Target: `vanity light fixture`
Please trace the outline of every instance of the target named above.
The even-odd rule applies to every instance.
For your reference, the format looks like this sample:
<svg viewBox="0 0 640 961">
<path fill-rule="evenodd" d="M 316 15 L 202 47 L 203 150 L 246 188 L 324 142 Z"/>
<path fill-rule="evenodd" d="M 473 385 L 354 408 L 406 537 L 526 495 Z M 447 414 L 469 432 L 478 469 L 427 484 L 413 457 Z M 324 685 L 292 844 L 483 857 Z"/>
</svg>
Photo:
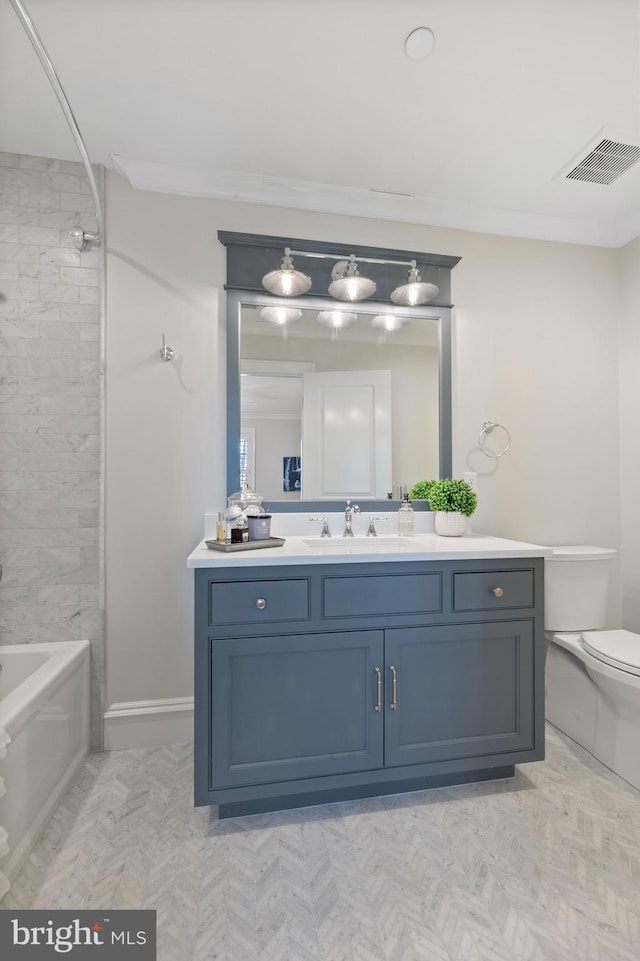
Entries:
<svg viewBox="0 0 640 961">
<path fill-rule="evenodd" d="M 413 259 L 408 275 L 408 279 L 406 283 L 394 289 L 390 295 L 390 299 L 396 304 L 403 306 L 416 306 L 424 304 L 435 297 L 439 291 L 438 287 L 430 283 L 422 282 L 420 273 L 417 268 L 417 262 Z"/>
<path fill-rule="evenodd" d="M 262 284 L 267 291 L 275 295 L 287 297 L 299 296 L 306 293 L 311 287 L 312 283 L 311 278 L 300 271 L 294 269 L 290 248 L 285 248 L 285 255 L 282 260 L 280 268 L 266 274 L 262 279 Z"/>
<path fill-rule="evenodd" d="M 336 329 L 341 329 L 353 323 L 357 320 L 357 314 L 355 313 L 338 310 L 328 310 L 319 312 L 316 319 L 321 324 Z"/>
<path fill-rule="evenodd" d="M 371 322 L 371 326 L 387 332 L 392 332 L 400 329 L 405 326 L 410 322 L 408 318 L 398 316 L 391 314 L 385 315 L 377 315 L 372 318 Z"/>
<path fill-rule="evenodd" d="M 360 275 L 354 254 L 349 254 L 349 261 L 340 261 L 334 265 L 331 276 L 332 280 L 327 292 L 336 299 L 349 302 L 357 302 L 373 295 L 376 290 L 376 282 Z"/>
<path fill-rule="evenodd" d="M 260 318 L 271 323 L 281 326 L 285 326 L 290 323 L 300 319 L 302 316 L 302 310 L 298 308 L 283 306 L 269 305 L 261 308 L 259 312 Z"/>
</svg>

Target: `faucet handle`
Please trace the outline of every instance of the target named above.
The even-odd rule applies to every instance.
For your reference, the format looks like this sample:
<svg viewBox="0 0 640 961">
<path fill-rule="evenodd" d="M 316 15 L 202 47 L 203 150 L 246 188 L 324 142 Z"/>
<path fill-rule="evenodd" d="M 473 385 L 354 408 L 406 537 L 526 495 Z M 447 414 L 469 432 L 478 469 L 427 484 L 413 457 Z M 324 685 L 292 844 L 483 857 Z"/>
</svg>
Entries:
<svg viewBox="0 0 640 961">
<path fill-rule="evenodd" d="M 386 521 L 387 517 L 383 516 L 379 516 L 369 515 L 369 526 L 365 536 L 372 537 L 378 536 L 376 531 L 374 521 Z"/>
<path fill-rule="evenodd" d="M 328 524 L 328 517 L 327 516 L 323 517 L 315 517 L 309 518 L 310 522 L 322 521 L 323 525 L 321 533 L 319 536 L 322 538 L 328 538 L 332 537 Z"/>
</svg>

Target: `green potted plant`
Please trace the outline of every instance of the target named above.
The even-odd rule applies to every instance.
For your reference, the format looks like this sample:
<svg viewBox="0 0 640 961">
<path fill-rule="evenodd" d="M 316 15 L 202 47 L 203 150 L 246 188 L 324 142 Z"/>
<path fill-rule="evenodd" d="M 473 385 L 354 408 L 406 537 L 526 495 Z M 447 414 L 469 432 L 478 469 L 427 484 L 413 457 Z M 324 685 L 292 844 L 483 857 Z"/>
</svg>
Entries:
<svg viewBox="0 0 640 961">
<path fill-rule="evenodd" d="M 426 480 L 415 483 L 409 492 L 409 497 L 412 501 L 415 500 L 429 499 L 428 491 L 430 486 L 437 481 L 428 481 Z"/>
<path fill-rule="evenodd" d="M 435 512 L 435 533 L 446 536 L 459 536 L 465 533 L 468 518 L 475 512 L 477 505 L 477 497 L 475 492 L 467 482 L 461 479 L 444 478 L 439 480 L 417 482 L 410 491 L 410 498 L 415 499 L 427 499 L 431 510 Z"/>
</svg>

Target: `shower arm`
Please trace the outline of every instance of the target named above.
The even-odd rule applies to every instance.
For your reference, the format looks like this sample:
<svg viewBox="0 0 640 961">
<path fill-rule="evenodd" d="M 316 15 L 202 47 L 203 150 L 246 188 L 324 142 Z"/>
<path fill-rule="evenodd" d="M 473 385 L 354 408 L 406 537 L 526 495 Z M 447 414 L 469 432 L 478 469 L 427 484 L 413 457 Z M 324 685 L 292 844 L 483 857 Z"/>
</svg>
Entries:
<svg viewBox="0 0 640 961">
<path fill-rule="evenodd" d="M 86 248 L 88 242 L 100 242 L 104 235 L 103 217 L 99 194 L 88 154 L 78 126 L 65 93 L 46 50 L 29 15 L 20 0 L 9 0 L 13 7 L 39 59 L 55 93 L 73 136 L 84 165 L 92 194 L 95 207 L 98 233 L 94 234 L 85 233 L 81 228 L 75 228 L 69 232 L 77 249 L 82 250 Z"/>
</svg>

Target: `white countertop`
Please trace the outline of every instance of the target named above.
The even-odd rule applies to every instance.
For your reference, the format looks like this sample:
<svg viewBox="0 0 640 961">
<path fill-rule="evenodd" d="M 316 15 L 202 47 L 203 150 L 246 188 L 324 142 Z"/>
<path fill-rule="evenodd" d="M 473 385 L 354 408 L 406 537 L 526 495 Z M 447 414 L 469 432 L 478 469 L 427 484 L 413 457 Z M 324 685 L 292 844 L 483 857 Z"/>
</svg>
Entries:
<svg viewBox="0 0 640 961">
<path fill-rule="evenodd" d="M 286 537 L 284 545 L 279 547 L 225 553 L 207 548 L 205 540 L 201 541 L 187 559 L 187 566 L 191 568 L 243 568 L 249 566 L 278 566 L 296 564 L 332 564 L 349 562 L 463 560 L 540 557 L 550 556 L 553 548 L 474 533 L 468 533 L 460 537 L 446 537 L 430 533 L 421 533 L 406 537 L 390 536 L 374 538 L 357 537 L 352 541 L 338 536 L 325 541 L 319 537 L 294 535 Z"/>
</svg>

